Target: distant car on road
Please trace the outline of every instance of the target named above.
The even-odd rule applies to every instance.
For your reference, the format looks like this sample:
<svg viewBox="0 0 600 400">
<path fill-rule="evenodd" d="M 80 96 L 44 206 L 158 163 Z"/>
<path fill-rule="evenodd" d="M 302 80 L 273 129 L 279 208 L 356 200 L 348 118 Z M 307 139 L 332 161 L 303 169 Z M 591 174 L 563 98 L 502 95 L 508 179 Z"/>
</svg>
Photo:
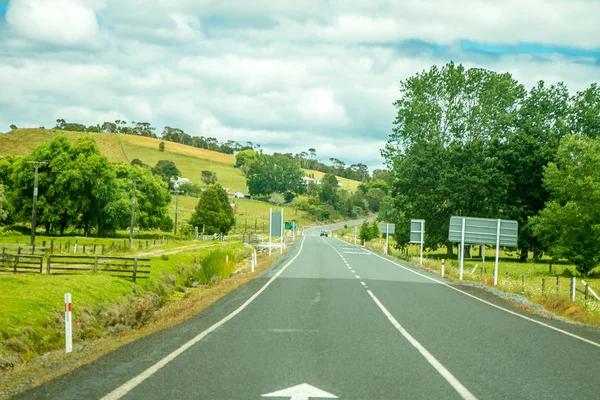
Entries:
<svg viewBox="0 0 600 400">
<path fill-rule="evenodd" d="M 323 236 L 328 237 L 328 231 L 326 230 L 321 230 L 320 235 L 321 236 Z"/>
</svg>

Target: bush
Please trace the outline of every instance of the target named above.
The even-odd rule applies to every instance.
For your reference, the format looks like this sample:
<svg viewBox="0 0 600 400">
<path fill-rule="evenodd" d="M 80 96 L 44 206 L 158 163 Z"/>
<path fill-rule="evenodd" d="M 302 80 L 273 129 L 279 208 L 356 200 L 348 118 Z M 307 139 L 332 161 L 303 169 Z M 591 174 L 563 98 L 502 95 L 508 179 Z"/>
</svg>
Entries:
<svg viewBox="0 0 600 400">
<path fill-rule="evenodd" d="M 31 228 L 27 226 L 19 225 L 11 225 L 3 228 L 3 231 L 6 232 L 10 231 L 19 233 L 22 235 L 30 235 L 31 233 Z"/>
</svg>

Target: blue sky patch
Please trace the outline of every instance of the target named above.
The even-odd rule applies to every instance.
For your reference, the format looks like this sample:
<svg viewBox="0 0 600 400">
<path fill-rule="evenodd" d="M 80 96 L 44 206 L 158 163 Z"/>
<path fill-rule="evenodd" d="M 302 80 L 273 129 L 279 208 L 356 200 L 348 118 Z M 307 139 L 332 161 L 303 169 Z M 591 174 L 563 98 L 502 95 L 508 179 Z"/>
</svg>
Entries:
<svg viewBox="0 0 600 400">
<path fill-rule="evenodd" d="M 502 45 L 476 42 L 474 41 L 463 40 L 460 44 L 462 49 L 466 51 L 472 51 L 498 55 L 513 54 L 535 54 L 542 55 L 557 54 L 569 57 L 591 57 L 600 60 L 600 49 L 583 49 L 579 48 L 550 45 L 543 45 L 532 43 L 523 42 L 516 45 Z"/>
</svg>

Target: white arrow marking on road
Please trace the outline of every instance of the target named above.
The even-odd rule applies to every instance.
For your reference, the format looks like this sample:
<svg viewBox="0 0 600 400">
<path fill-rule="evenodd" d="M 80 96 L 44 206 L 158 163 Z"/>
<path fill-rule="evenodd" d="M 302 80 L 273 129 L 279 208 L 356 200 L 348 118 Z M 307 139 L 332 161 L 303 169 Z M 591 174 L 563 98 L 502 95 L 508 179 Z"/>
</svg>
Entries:
<svg viewBox="0 0 600 400">
<path fill-rule="evenodd" d="M 261 397 L 287 397 L 291 400 L 309 400 L 309 398 L 322 398 L 337 399 L 338 397 L 330 393 L 326 392 L 311 385 L 305 383 L 270 393 L 261 395 Z"/>
</svg>

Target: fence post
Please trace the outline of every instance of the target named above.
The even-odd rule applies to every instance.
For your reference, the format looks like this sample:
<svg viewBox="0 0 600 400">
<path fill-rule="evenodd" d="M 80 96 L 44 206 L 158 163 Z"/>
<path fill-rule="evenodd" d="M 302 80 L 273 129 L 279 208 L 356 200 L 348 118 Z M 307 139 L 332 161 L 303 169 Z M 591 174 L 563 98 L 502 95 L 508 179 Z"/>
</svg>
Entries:
<svg viewBox="0 0 600 400">
<path fill-rule="evenodd" d="M 146 249 L 150 248 L 149 247 L 149 244 L 147 239 L 146 241 Z"/>
<path fill-rule="evenodd" d="M 571 295 L 571 301 L 573 302 L 575 301 L 576 287 L 576 278 L 572 276 L 571 281 L 570 289 Z"/>
<path fill-rule="evenodd" d="M 82 249 L 82 253 L 85 254 L 86 245 L 84 244 L 83 243 Z"/>
<path fill-rule="evenodd" d="M 59 242 L 59 253 L 62 253 L 62 238 Z"/>
<path fill-rule="evenodd" d="M 53 254 L 54 248 L 54 239 L 52 239 L 50 245 L 50 254 Z"/>
<path fill-rule="evenodd" d="M 14 261 L 14 265 L 13 266 L 15 275 L 17 272 L 17 267 L 19 260 L 19 255 L 17 255 L 18 256 L 15 256 Z"/>
<path fill-rule="evenodd" d="M 141 250 L 142 248 L 142 242 L 140 241 L 138 241 L 138 249 Z"/>
<path fill-rule="evenodd" d="M 556 279 L 556 292 L 557 298 L 560 294 L 560 276 L 557 276 Z"/>
<path fill-rule="evenodd" d="M 525 292 L 525 277 L 523 273 L 522 276 L 522 291 Z"/>
<path fill-rule="evenodd" d="M 93 246 L 93 252 L 94 256 L 96 253 L 96 249 L 97 245 L 95 243 Z"/>
<path fill-rule="evenodd" d="M 98 258 L 96 255 L 94 258 L 94 268 L 93 272 L 95 273 L 97 272 L 98 264 Z"/>
<path fill-rule="evenodd" d="M 103 243 L 101 246 L 101 254 L 104 255 L 105 253 L 105 246 Z"/>
<path fill-rule="evenodd" d="M 21 251 L 22 249 L 20 245 L 18 248 L 17 254 L 20 255 L 21 253 Z"/>
<path fill-rule="evenodd" d="M 585 286 L 584 300 L 587 302 L 589 294 L 589 287 L 586 283 Z"/>
<path fill-rule="evenodd" d="M 123 242 L 123 249 L 125 250 L 127 248 L 127 244 L 125 239 Z"/>
<path fill-rule="evenodd" d="M 43 256 L 40 256 L 39 263 L 40 274 L 44 273 L 43 272 Z"/>
<path fill-rule="evenodd" d="M 66 249 L 67 255 L 70 251 L 70 238 L 67 242 Z"/>
<path fill-rule="evenodd" d="M 154 239 L 153 244 L 153 246 L 156 246 L 156 239 Z"/>
<path fill-rule="evenodd" d="M 544 278 L 542 278 L 542 295 L 545 295 L 545 289 L 546 279 Z"/>
<path fill-rule="evenodd" d="M 51 259 L 52 255 L 50 255 L 49 257 L 48 255 L 47 266 L 47 274 L 50 274 L 51 268 Z"/>
<path fill-rule="evenodd" d="M 31 255 L 33 255 L 35 251 L 35 243 L 33 243 L 33 245 L 31 247 Z"/>
<path fill-rule="evenodd" d="M 134 284 L 136 281 L 137 273 L 138 261 L 136 257 L 134 260 L 133 276 L 133 280 Z"/>
</svg>

